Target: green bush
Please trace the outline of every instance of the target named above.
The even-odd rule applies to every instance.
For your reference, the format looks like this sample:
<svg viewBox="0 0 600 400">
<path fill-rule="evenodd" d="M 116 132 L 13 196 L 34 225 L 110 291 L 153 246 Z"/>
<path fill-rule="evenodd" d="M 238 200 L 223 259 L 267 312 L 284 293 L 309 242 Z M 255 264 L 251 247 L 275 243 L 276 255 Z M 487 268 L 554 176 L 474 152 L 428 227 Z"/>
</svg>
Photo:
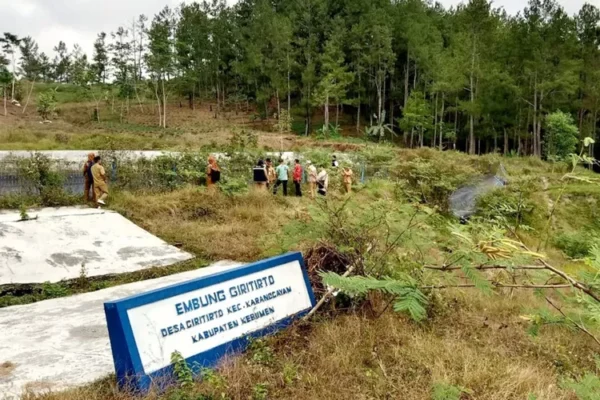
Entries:
<svg viewBox="0 0 600 400">
<path fill-rule="evenodd" d="M 600 242 L 600 241 L 597 237 L 590 233 L 582 232 L 578 232 L 573 234 L 562 233 L 556 236 L 553 242 L 555 246 L 563 251 L 568 256 L 576 259 L 583 258 L 588 256 L 593 245 Z"/>
</svg>

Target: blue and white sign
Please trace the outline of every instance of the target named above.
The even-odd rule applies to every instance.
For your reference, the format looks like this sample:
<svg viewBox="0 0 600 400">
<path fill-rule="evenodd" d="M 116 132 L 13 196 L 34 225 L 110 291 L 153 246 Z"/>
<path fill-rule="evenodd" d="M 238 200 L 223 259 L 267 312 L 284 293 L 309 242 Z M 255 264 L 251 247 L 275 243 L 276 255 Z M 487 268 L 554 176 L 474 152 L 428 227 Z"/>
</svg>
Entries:
<svg viewBox="0 0 600 400">
<path fill-rule="evenodd" d="M 172 372 L 171 357 L 174 352 L 179 351 L 193 369 L 214 366 L 224 354 L 242 350 L 247 345 L 249 337 L 256 337 L 271 333 L 288 325 L 295 318 L 307 313 L 315 304 L 314 295 L 310 284 L 301 253 L 290 253 L 187 282 L 105 304 L 105 311 L 117 377 L 120 385 L 144 391 L 148 389 L 153 381 L 170 377 Z"/>
</svg>

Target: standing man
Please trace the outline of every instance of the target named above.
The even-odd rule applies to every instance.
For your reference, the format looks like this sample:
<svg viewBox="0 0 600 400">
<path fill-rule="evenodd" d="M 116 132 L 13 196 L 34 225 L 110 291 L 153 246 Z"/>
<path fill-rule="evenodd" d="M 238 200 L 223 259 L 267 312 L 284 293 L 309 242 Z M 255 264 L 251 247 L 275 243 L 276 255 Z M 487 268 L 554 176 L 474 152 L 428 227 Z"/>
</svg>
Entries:
<svg viewBox="0 0 600 400">
<path fill-rule="evenodd" d="M 351 190 L 353 178 L 353 172 L 351 168 L 346 166 L 342 169 L 343 181 L 346 191 L 346 193 L 351 193 Z"/>
<path fill-rule="evenodd" d="M 301 165 L 300 164 L 300 160 L 296 159 L 293 173 L 293 177 L 295 188 L 295 193 L 296 197 L 302 197 L 301 184 L 302 183 L 303 169 Z"/>
<path fill-rule="evenodd" d="M 91 168 L 91 172 L 93 177 L 94 192 L 97 204 L 99 209 L 101 205 L 105 205 L 105 201 L 108 196 L 108 192 L 106 172 L 102 165 L 102 161 L 100 156 L 94 157 L 94 164 Z"/>
<path fill-rule="evenodd" d="M 266 162 L 266 167 L 268 182 L 267 186 L 268 188 L 273 187 L 277 179 L 277 175 L 271 159 L 267 157 Z"/>
<path fill-rule="evenodd" d="M 314 199 L 316 195 L 317 175 L 317 168 L 313 165 L 311 161 L 307 161 L 308 167 L 308 181 L 310 189 L 310 193 L 311 199 Z"/>
<path fill-rule="evenodd" d="M 287 197 L 287 192 L 289 176 L 289 167 L 285 163 L 283 159 L 280 160 L 280 165 L 276 168 L 277 180 L 276 185 L 275 183 L 273 194 L 276 195 L 280 185 L 283 185 L 283 195 Z"/>
<path fill-rule="evenodd" d="M 94 161 L 95 155 L 94 153 L 89 153 L 87 162 L 83 165 L 84 187 L 84 201 L 94 201 L 94 192 L 93 177 L 91 171 L 92 166 L 94 165 Z"/>
</svg>

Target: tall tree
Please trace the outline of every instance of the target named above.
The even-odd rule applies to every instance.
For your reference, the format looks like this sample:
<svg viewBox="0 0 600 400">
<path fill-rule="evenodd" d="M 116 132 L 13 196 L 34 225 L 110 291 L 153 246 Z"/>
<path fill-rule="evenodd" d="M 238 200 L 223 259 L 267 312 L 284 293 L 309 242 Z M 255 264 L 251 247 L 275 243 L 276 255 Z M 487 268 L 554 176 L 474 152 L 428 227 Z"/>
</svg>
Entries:
<svg viewBox="0 0 600 400">
<path fill-rule="evenodd" d="M 174 71 L 174 16 L 173 12 L 169 7 L 165 7 L 159 14 L 155 16 L 148 31 L 148 52 L 146 55 L 146 63 L 152 79 L 157 102 L 159 121 L 159 126 L 166 128 L 167 124 L 167 84 L 166 82 Z"/>
<path fill-rule="evenodd" d="M 12 72 L 12 83 L 11 98 L 14 99 L 15 90 L 16 70 L 16 66 L 15 57 L 16 51 L 20 44 L 21 40 L 18 36 L 8 32 L 5 32 L 3 37 L 0 38 L 0 42 L 2 45 L 3 51 L 11 58 Z"/>
<path fill-rule="evenodd" d="M 106 41 L 107 36 L 105 32 L 102 32 L 97 35 L 96 41 L 94 43 L 93 62 L 92 67 L 96 75 L 97 82 L 106 83 L 108 72 L 109 57 L 108 52 Z"/>
<path fill-rule="evenodd" d="M 53 62 L 54 66 L 54 75 L 55 79 L 59 82 L 69 82 L 69 69 L 71 65 L 71 57 L 69 53 L 65 42 L 60 41 L 58 45 L 54 47 L 54 52 L 57 53 Z"/>
<path fill-rule="evenodd" d="M 25 78 L 31 81 L 35 81 L 39 77 L 41 68 L 38 44 L 29 36 L 24 38 L 23 38 L 20 44 L 21 60 L 20 67 L 20 74 Z"/>
</svg>

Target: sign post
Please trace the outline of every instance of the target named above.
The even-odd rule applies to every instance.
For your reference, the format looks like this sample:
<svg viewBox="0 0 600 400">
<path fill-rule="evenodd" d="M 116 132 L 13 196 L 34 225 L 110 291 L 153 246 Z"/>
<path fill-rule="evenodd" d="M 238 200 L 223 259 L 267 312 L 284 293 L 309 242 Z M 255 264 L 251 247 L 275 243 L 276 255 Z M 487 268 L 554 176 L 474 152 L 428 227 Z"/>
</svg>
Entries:
<svg viewBox="0 0 600 400">
<path fill-rule="evenodd" d="M 215 366 L 224 355 L 243 350 L 247 345 L 250 338 L 269 334 L 288 325 L 295 319 L 307 313 L 316 304 L 301 253 L 290 253 L 201 278 L 116 301 L 105 303 L 105 311 L 117 378 L 120 386 L 146 392 L 153 383 L 161 385 L 171 380 L 172 374 L 171 355 L 178 351 L 197 374 L 201 368 Z"/>
</svg>

